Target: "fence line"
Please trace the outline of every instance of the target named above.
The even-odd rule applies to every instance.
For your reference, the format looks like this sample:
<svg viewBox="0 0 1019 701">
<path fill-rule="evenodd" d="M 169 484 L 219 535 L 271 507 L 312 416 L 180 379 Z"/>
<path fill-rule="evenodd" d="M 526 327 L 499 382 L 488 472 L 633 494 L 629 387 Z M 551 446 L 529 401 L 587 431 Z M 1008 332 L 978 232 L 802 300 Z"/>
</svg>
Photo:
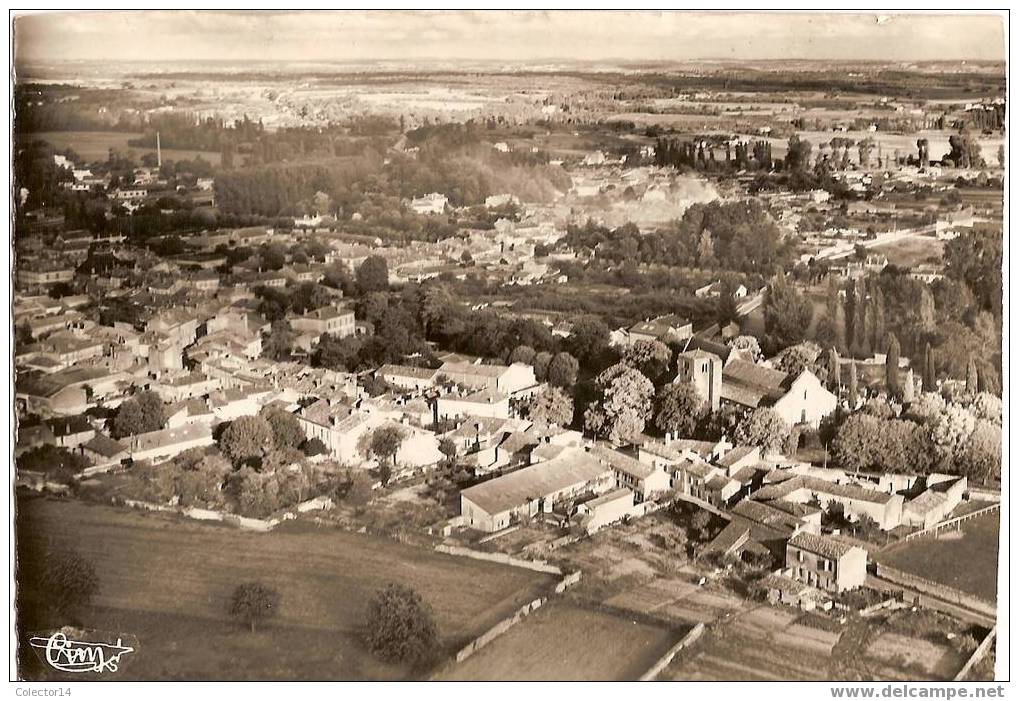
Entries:
<svg viewBox="0 0 1019 701">
<path fill-rule="evenodd" d="M 550 574 L 560 575 L 564 574 L 560 568 L 540 560 L 529 560 L 518 558 L 499 552 L 494 553 L 479 551 L 464 547 L 439 544 L 434 547 L 436 551 L 451 555 L 465 557 L 493 562 Z"/>
<path fill-rule="evenodd" d="M 957 675 L 952 680 L 956 682 L 965 680 L 965 678 L 971 670 L 987 653 L 991 647 L 996 636 L 996 626 L 994 626 L 970 657 Z"/>
<path fill-rule="evenodd" d="M 704 623 L 701 622 L 688 632 L 678 643 L 673 646 L 649 669 L 639 678 L 639 681 L 652 681 L 671 663 L 674 658 L 680 651 L 694 643 L 702 635 L 705 628 Z"/>
<path fill-rule="evenodd" d="M 995 503 L 990 506 L 947 520 L 925 529 L 908 534 L 892 546 L 917 538 L 932 535 L 936 538 L 941 530 L 945 530 L 959 525 L 964 522 L 991 512 L 1000 510 L 1000 503 Z"/>
<path fill-rule="evenodd" d="M 925 578 L 898 570 L 879 562 L 876 567 L 876 574 L 880 578 L 900 586 L 912 589 L 933 598 L 942 600 L 950 604 L 956 605 L 993 619 L 996 617 L 996 605 L 954 588 Z"/>
</svg>

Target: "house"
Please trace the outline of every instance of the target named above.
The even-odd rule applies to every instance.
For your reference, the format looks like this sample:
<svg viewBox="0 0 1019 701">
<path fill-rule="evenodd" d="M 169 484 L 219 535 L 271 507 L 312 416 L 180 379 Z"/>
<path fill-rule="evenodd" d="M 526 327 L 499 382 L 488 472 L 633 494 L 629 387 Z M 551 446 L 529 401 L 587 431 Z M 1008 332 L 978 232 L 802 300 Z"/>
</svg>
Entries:
<svg viewBox="0 0 1019 701">
<path fill-rule="evenodd" d="M 378 368 L 375 372 L 375 376 L 381 379 L 391 386 L 414 392 L 421 392 L 434 386 L 438 371 L 434 369 L 390 364 L 386 364 Z"/>
<path fill-rule="evenodd" d="M 210 446 L 215 443 L 210 426 L 202 422 L 135 435 L 126 440 L 131 460 L 135 462 L 147 460 L 155 464 L 168 460 L 191 448 Z"/>
<path fill-rule="evenodd" d="M 617 487 L 626 489 L 632 492 L 637 502 L 645 501 L 656 495 L 669 491 L 672 485 L 672 476 L 661 467 L 644 462 L 607 447 L 599 445 L 595 445 L 590 448 L 590 454 L 612 468 L 615 478 Z"/>
<path fill-rule="evenodd" d="M 902 495 L 882 491 L 875 487 L 853 482 L 843 483 L 832 481 L 811 475 L 797 474 L 781 481 L 764 486 L 753 495 L 755 500 L 766 501 L 779 500 L 802 504 L 817 503 L 827 510 L 833 502 L 841 505 L 846 516 L 854 521 L 864 515 L 870 518 L 883 530 L 892 530 L 902 523 L 904 499 Z"/>
<path fill-rule="evenodd" d="M 657 340 L 663 343 L 680 343 L 690 338 L 693 334 L 692 323 L 688 320 L 673 314 L 645 320 L 634 324 L 626 330 L 626 341 L 627 345 L 642 341 L 648 341 Z"/>
<path fill-rule="evenodd" d="M 471 389 L 484 390 L 512 395 L 533 387 L 537 384 L 532 366 L 521 363 L 514 363 L 508 366 L 452 362 L 445 362 L 438 370 L 440 381 L 443 376 L 450 381 Z"/>
<path fill-rule="evenodd" d="M 96 435 L 96 431 L 87 416 L 80 414 L 78 415 L 52 418 L 45 421 L 53 436 L 53 443 L 59 447 L 74 449 L 87 442 Z"/>
<path fill-rule="evenodd" d="M 576 515 L 580 517 L 580 525 L 587 533 L 591 534 L 602 528 L 625 518 L 633 513 L 634 501 L 634 493 L 627 488 L 619 488 L 581 503 L 577 506 Z"/>
<path fill-rule="evenodd" d="M 442 214 L 445 210 L 448 204 L 448 200 L 446 196 L 439 193 L 432 193 L 413 199 L 410 203 L 411 210 L 419 214 Z"/>
<path fill-rule="evenodd" d="M 121 443 L 102 433 L 96 433 L 91 439 L 80 446 L 81 454 L 90 461 L 91 466 L 82 471 L 85 476 L 107 471 L 120 465 L 130 457 L 127 447 Z"/>
<path fill-rule="evenodd" d="M 461 463 L 474 469 L 479 472 L 486 472 L 509 465 L 513 457 L 513 450 L 517 446 L 509 441 L 512 436 L 526 433 L 531 426 L 530 422 L 520 419 L 504 419 L 489 417 L 472 417 L 469 421 L 460 422 L 456 427 L 443 435 L 454 443 Z M 529 460 L 533 448 L 528 455 Z"/>
<path fill-rule="evenodd" d="M 722 285 L 720 281 L 715 281 L 695 290 L 695 296 L 699 298 L 718 298 L 722 290 Z M 732 299 L 744 299 L 748 294 L 748 290 L 745 285 L 740 284 L 731 290 Z"/>
<path fill-rule="evenodd" d="M 784 372 L 742 359 L 734 360 L 725 365 L 717 355 L 699 349 L 679 354 L 676 383 L 694 384 L 713 411 L 717 411 L 722 401 L 749 408 L 772 407 L 789 425 L 806 424 L 816 428 L 822 419 L 834 411 L 838 399 L 825 388 L 814 374 L 806 369 L 794 377 Z"/>
<path fill-rule="evenodd" d="M 19 376 L 15 388 L 17 404 L 20 413 L 33 413 L 45 416 L 63 416 L 82 413 L 87 407 L 89 402 L 93 397 L 102 396 L 112 391 L 117 382 L 127 378 L 123 373 L 111 373 L 104 368 L 76 367 L 45 375 L 29 375 Z"/>
<path fill-rule="evenodd" d="M 453 419 L 463 417 L 484 417 L 505 419 L 510 418 L 509 394 L 485 389 L 463 393 L 451 392 L 440 396 L 434 401 L 435 421 Z"/>
<path fill-rule="evenodd" d="M 332 457 L 346 464 L 363 464 L 365 460 L 361 444 L 362 438 L 383 426 L 397 426 L 403 434 L 403 440 L 394 458 L 398 466 L 415 468 L 433 465 L 445 458 L 438 448 L 438 438 L 430 431 L 406 424 L 398 423 L 378 414 L 355 411 L 343 404 L 321 400 L 300 410 L 295 415 L 309 440 L 315 438 L 321 440 Z"/>
<path fill-rule="evenodd" d="M 866 577 L 867 553 L 863 548 L 849 544 L 830 536 L 814 534 L 804 532 L 794 535 L 787 544 L 784 574 L 795 580 L 833 594 L 838 594 L 863 586 Z"/>
<path fill-rule="evenodd" d="M 317 337 L 327 333 L 335 337 L 343 338 L 354 334 L 354 312 L 337 306 L 329 306 L 314 310 L 304 315 L 291 320 L 291 326 L 297 332 Z"/>
<path fill-rule="evenodd" d="M 902 524 L 920 528 L 929 528 L 946 519 L 961 502 L 968 486 L 966 477 L 962 476 L 939 474 L 934 473 L 918 479 L 923 482 L 923 489 L 919 494 L 905 501 L 902 510 Z"/>
<path fill-rule="evenodd" d="M 557 458 L 511 472 L 505 475 L 480 483 L 461 491 L 461 515 L 465 526 L 490 533 L 504 529 L 520 518 L 528 518 L 552 511 L 553 507 L 568 499 L 586 493 L 600 494 L 614 488 L 615 480 L 612 469 L 594 456 L 580 448 L 565 451 Z"/>
</svg>

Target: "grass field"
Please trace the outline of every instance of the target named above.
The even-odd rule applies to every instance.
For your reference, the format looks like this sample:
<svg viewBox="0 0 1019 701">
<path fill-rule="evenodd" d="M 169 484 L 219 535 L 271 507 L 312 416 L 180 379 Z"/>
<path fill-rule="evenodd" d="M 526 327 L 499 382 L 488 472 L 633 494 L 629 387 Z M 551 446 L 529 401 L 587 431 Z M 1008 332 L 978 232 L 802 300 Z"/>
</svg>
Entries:
<svg viewBox="0 0 1019 701">
<path fill-rule="evenodd" d="M 132 151 L 139 160 L 144 153 L 155 153 L 155 149 L 128 146 L 128 140 L 140 137 L 140 134 L 121 132 L 93 132 L 67 131 L 65 132 L 44 132 L 19 135 L 19 140 L 25 143 L 40 139 L 48 142 L 59 150 L 71 148 L 87 161 L 106 160 L 110 147 L 125 152 Z M 213 165 L 219 165 L 221 154 L 217 152 L 211 152 L 162 148 L 163 159 L 172 160 L 192 160 L 199 156 Z"/>
<path fill-rule="evenodd" d="M 489 680 L 512 681 L 546 680 L 609 681 L 636 680 L 682 636 L 677 631 L 633 620 L 627 616 L 565 602 L 550 603 L 535 612 L 464 662 L 447 668 L 441 678 L 445 680 Z"/>
<path fill-rule="evenodd" d="M 391 580 L 413 585 L 434 610 L 445 652 L 455 649 L 552 585 L 552 577 L 500 565 L 449 556 L 387 540 L 330 529 L 259 534 L 167 516 L 68 501 L 21 497 L 18 502 L 17 534 L 20 563 L 29 563 L 38 552 L 74 548 L 93 561 L 101 579 L 94 610 L 83 615 L 82 623 L 92 629 L 117 631 L 138 637 L 140 646 L 131 675 L 149 679 L 175 675 L 173 658 L 193 666 L 197 679 L 236 678 L 265 679 L 285 677 L 292 668 L 263 662 L 278 657 L 277 649 L 296 659 L 308 654 L 317 660 L 328 651 L 328 660 L 312 678 L 404 678 L 409 671 L 378 665 L 358 641 L 360 621 L 374 591 Z M 239 630 L 225 615 L 226 600 L 238 582 L 259 579 L 277 588 L 284 597 L 277 622 L 254 636 Z"/>
<path fill-rule="evenodd" d="M 888 258 L 889 263 L 901 267 L 911 267 L 924 263 L 936 261 L 942 261 L 944 250 L 944 243 L 932 237 L 911 237 L 894 241 L 890 243 L 875 246 L 870 249 L 873 253 L 884 255 Z"/>
<path fill-rule="evenodd" d="M 943 584 L 992 602 L 996 600 L 998 552 L 999 515 L 992 513 L 964 522 L 961 536 L 947 533 L 939 539 L 919 538 L 891 547 L 878 555 L 877 560 L 899 570 Z"/>
</svg>

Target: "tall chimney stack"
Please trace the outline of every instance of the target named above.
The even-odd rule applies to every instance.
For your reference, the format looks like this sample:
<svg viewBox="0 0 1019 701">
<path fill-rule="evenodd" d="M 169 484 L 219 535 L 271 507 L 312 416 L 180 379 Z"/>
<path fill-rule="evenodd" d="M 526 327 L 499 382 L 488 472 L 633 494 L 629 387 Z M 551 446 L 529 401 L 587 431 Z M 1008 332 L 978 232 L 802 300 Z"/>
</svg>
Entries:
<svg viewBox="0 0 1019 701">
<path fill-rule="evenodd" d="M 161 152 L 160 135 L 158 131 L 157 132 L 156 138 L 157 144 L 157 165 L 160 169 L 162 164 L 161 161 Z"/>
</svg>

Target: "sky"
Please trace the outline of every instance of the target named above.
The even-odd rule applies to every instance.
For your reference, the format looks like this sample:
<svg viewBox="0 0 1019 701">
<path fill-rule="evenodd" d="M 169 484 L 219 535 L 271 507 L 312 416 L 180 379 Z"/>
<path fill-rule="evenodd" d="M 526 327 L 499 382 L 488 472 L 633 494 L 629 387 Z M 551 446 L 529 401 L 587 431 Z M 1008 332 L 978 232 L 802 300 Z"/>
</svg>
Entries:
<svg viewBox="0 0 1019 701">
<path fill-rule="evenodd" d="M 704 59 L 761 60 L 767 59 L 928 60 L 1005 60 L 1004 20 L 995 15 L 888 14 L 758 14 L 715 12 L 615 11 L 445 11 L 419 12 L 394 10 L 370 12 L 236 12 L 202 11 L 92 12 L 23 15 L 15 19 L 16 61 L 119 60 L 357 61 L 426 59 L 520 61 L 551 59 L 649 61 Z"/>
</svg>

